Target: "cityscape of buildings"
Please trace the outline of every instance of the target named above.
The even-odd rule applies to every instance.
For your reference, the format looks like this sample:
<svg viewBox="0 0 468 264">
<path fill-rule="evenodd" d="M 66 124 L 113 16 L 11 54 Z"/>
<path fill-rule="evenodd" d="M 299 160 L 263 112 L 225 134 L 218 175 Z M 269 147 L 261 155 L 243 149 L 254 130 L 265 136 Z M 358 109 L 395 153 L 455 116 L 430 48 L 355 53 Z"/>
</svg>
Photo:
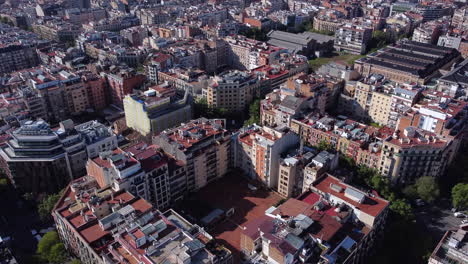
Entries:
<svg viewBox="0 0 468 264">
<path fill-rule="evenodd" d="M 0 176 L 17 196 L 18 202 L 39 203 L 52 195 L 57 199 L 46 220 L 28 222 L 28 226 L 49 224 L 63 246 L 67 261 L 49 263 L 67 263 L 73 258 L 85 264 L 140 263 L 170 264 L 295 263 L 339 264 L 373 263 L 389 233 L 397 211 L 407 205 L 413 215 L 420 204 L 441 202 L 408 195 L 408 191 L 423 178 L 450 187 L 458 183 L 468 185 L 463 175 L 450 175 L 454 168 L 465 168 L 468 133 L 468 6 L 466 1 L 402 0 L 329 1 L 301 0 L 144 0 L 5 0 L 0 2 Z M 433 252 L 418 258 L 429 264 L 468 263 L 468 203 L 454 207 L 449 214 L 454 220 L 434 235 Z M 0 263 L 23 263 L 24 253 L 18 253 L 18 230 L 9 227 L 11 220 L 2 216 L 0 232 Z M 42 237 L 31 230 L 34 249 Z M 374 175 L 369 179 L 360 178 L 363 171 Z M 413 223 L 426 224 L 416 216 Z"/>
</svg>

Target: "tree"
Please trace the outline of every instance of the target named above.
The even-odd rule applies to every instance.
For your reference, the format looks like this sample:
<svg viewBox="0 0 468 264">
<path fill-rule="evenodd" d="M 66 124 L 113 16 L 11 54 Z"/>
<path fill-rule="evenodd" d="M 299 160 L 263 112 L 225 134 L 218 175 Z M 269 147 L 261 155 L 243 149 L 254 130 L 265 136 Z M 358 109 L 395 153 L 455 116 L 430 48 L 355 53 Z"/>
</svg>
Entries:
<svg viewBox="0 0 468 264">
<path fill-rule="evenodd" d="M 42 256 L 48 256 L 49 253 L 54 245 L 60 243 L 59 237 L 57 232 L 55 231 L 50 231 L 43 236 L 39 242 L 37 248 L 37 253 Z"/>
<path fill-rule="evenodd" d="M 440 193 L 438 185 L 435 180 L 435 178 L 429 176 L 425 176 L 416 180 L 415 186 L 416 186 L 417 193 L 421 199 L 427 202 L 432 202 L 438 197 Z"/>
<path fill-rule="evenodd" d="M 81 264 L 81 261 L 75 258 L 71 260 L 70 264 Z"/>
<path fill-rule="evenodd" d="M 404 199 L 397 199 L 390 204 L 390 210 L 394 213 L 403 218 L 403 219 L 410 220 L 414 219 L 414 216 L 411 205 Z"/>
<path fill-rule="evenodd" d="M 244 126 L 248 126 L 254 124 L 254 123 L 259 124 L 260 124 L 260 104 L 261 100 L 259 99 L 255 99 L 249 107 L 249 119 L 244 122 Z"/>
<path fill-rule="evenodd" d="M 466 183 L 459 183 L 452 188 L 452 201 L 453 205 L 455 208 L 464 209 L 468 208 L 468 184 Z"/>
<path fill-rule="evenodd" d="M 403 189 L 403 194 L 407 197 L 414 200 L 415 198 L 416 200 L 419 196 L 417 189 L 418 188 L 414 185 L 409 185 Z"/>
<path fill-rule="evenodd" d="M 45 234 L 39 242 L 38 245 L 37 252 L 40 258 L 41 259 L 50 263 L 64 263 L 68 259 L 68 255 L 66 250 L 63 244 L 60 240 L 57 231 L 52 231 Z"/>
<path fill-rule="evenodd" d="M 64 247 L 63 243 L 58 243 L 54 245 L 51 247 L 48 258 L 49 262 L 56 263 L 63 263 L 67 260 L 68 256 L 65 246 Z"/>
<path fill-rule="evenodd" d="M 368 50 L 370 50 L 370 52 L 380 49 L 391 43 L 391 41 L 390 39 L 385 32 L 379 30 L 375 30 L 372 35 L 372 39 L 370 41 L 368 46 Z"/>
<path fill-rule="evenodd" d="M 49 195 L 46 197 L 39 203 L 38 208 L 38 212 L 39 216 L 42 221 L 47 221 L 51 220 L 51 215 L 53 208 L 58 201 L 61 195 L 60 194 L 53 194 Z"/>
</svg>

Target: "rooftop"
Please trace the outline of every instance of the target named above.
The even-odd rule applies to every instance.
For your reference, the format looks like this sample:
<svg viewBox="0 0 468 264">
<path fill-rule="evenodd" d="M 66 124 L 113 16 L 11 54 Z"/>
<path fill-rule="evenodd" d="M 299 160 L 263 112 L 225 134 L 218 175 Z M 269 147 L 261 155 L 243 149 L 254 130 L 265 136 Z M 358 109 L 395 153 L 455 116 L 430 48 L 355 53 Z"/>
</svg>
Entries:
<svg viewBox="0 0 468 264">
<path fill-rule="evenodd" d="M 389 202 L 372 194 L 370 195 L 363 192 L 349 185 L 344 183 L 338 179 L 332 176 L 328 175 L 316 181 L 312 186 L 321 193 L 325 193 L 338 198 L 348 204 L 353 206 L 355 209 L 360 211 L 373 217 L 376 217 L 388 207 Z"/>
</svg>

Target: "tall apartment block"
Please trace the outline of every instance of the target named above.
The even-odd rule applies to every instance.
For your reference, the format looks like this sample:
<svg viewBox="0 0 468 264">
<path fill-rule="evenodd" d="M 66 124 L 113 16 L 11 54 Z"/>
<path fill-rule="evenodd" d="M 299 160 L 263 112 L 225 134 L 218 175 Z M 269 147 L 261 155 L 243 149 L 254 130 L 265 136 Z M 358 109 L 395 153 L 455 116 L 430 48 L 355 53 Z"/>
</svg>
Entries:
<svg viewBox="0 0 468 264">
<path fill-rule="evenodd" d="M 153 143 L 159 146 L 168 155 L 181 163 L 185 170 L 178 174 L 173 174 L 174 178 L 170 178 L 171 186 L 171 194 L 175 200 L 179 199 L 186 193 L 190 191 L 195 191 L 203 187 L 213 181 L 224 176 L 228 170 L 231 154 L 231 135 L 225 128 L 225 119 L 213 119 L 199 118 L 172 129 L 168 129 L 162 132 L 157 136 L 153 138 Z"/>
<path fill-rule="evenodd" d="M 368 28 L 366 27 L 349 24 L 338 28 L 335 32 L 335 37 L 334 46 L 337 51 L 343 51 L 348 52 L 354 54 L 362 54 L 366 53 L 367 48 L 368 44 L 372 37 L 372 28 Z"/>
<path fill-rule="evenodd" d="M 248 72 L 238 71 L 230 71 L 214 77 L 210 83 L 202 92 L 204 98 L 206 98 L 209 106 L 217 108 L 223 108 L 232 111 L 244 111 L 245 109 L 253 99 L 260 86 L 260 80 L 254 75 Z"/>
<path fill-rule="evenodd" d="M 99 156 L 88 160 L 87 165 L 87 175 L 91 176 L 96 179 L 98 185 L 102 188 L 110 186 L 115 191 L 125 190 L 138 197 L 141 197 L 150 202 L 158 209 L 167 209 L 171 200 L 169 185 L 168 161 L 166 156 L 161 153 L 154 145 L 148 146 L 144 143 L 139 143 L 124 150 L 118 148 L 112 151 L 105 152 L 101 152 Z"/>
<path fill-rule="evenodd" d="M 99 188 L 93 178 L 88 176 L 73 181 L 66 189 L 56 205 L 52 214 L 61 240 L 69 251 L 79 258 L 81 263 L 88 264 L 141 263 L 149 264 L 170 263 L 187 263 L 232 264 L 232 256 L 230 251 L 214 243 L 207 243 L 214 238 L 200 227 L 191 223 L 172 210 L 162 213 L 142 198 L 138 198 L 125 191 L 114 191 L 109 188 Z"/>
<path fill-rule="evenodd" d="M 279 179 L 279 169 L 278 165 L 280 161 L 280 155 L 295 146 L 299 146 L 299 138 L 296 134 L 292 132 L 286 127 L 271 128 L 265 126 L 263 127 L 255 126 L 245 128 L 239 135 L 236 141 L 237 145 L 234 150 L 235 160 L 235 166 L 244 170 L 247 176 L 253 179 L 257 179 L 264 183 L 268 188 L 278 188 Z"/>
</svg>

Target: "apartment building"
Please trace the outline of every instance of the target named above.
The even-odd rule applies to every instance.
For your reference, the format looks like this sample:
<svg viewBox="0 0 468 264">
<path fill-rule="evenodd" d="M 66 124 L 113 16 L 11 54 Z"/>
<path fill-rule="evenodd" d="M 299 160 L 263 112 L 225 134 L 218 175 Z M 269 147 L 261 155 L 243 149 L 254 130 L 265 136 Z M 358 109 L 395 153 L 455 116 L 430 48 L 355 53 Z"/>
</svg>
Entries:
<svg viewBox="0 0 468 264">
<path fill-rule="evenodd" d="M 320 31 L 331 32 L 336 32 L 339 28 L 345 24 L 345 21 L 342 19 L 335 19 L 324 15 L 322 16 L 315 16 L 313 20 L 313 26 L 314 30 Z"/>
<path fill-rule="evenodd" d="M 211 79 L 207 87 L 202 89 L 202 94 L 203 98 L 206 98 L 208 105 L 215 108 L 223 108 L 232 111 L 244 111 L 253 99 L 260 87 L 260 80 L 254 75 L 247 72 L 234 70 L 226 72 Z"/>
<path fill-rule="evenodd" d="M 139 26 L 140 22 L 138 18 L 131 15 L 127 15 L 123 16 L 111 17 L 97 21 L 91 21 L 90 23 L 82 25 L 86 32 L 87 31 L 118 31 L 135 26 Z"/>
<path fill-rule="evenodd" d="M 403 132 L 397 132 L 392 136 L 383 141 L 381 159 L 379 169 L 381 174 L 388 177 L 394 183 L 403 185 L 413 183 L 418 177 L 427 176 L 438 177 L 442 175 L 452 160 L 458 148 L 457 143 L 451 140 L 443 138 L 435 134 L 416 127 L 408 126 L 401 131 Z"/>
<path fill-rule="evenodd" d="M 380 151 L 383 140 L 392 134 L 393 130 L 387 127 L 379 129 L 359 123 L 351 119 L 324 117 L 320 118 L 313 115 L 298 119 L 293 119 L 291 123 L 291 130 L 300 135 L 300 138 L 312 146 L 316 146 L 324 141 L 337 151 L 354 159 L 357 164 L 362 164 L 373 168 L 377 168 L 381 155 Z"/>
<path fill-rule="evenodd" d="M 75 126 L 71 120 L 62 121 L 58 130 L 52 130 L 46 122 L 40 121 L 27 121 L 18 129 L 11 133 L 11 138 L 0 150 L 2 168 L 16 187 L 25 192 L 55 192 L 67 184 L 71 179 L 79 177 L 86 173 L 85 166 L 87 158 L 95 156 L 97 152 L 111 150 L 117 147 L 117 139 L 110 129 L 95 121 L 90 122 Z"/>
<path fill-rule="evenodd" d="M 215 244 L 211 247 L 206 242 L 214 239 L 200 227 L 192 224 L 171 209 L 162 213 L 145 200 L 134 196 L 128 192 L 122 190 L 116 192 L 109 188 L 99 188 L 92 177 L 83 177 L 72 182 L 66 189 L 56 205 L 52 214 L 61 240 L 69 252 L 79 257 L 80 261 L 85 264 L 132 263 L 192 263 L 231 264 L 232 260 L 231 252 Z"/>
<path fill-rule="evenodd" d="M 342 51 L 347 52 L 354 54 L 366 54 L 368 44 L 372 37 L 372 28 L 369 28 L 362 26 L 350 24 L 347 24 L 338 28 L 335 32 L 334 48 L 338 51 Z"/>
<path fill-rule="evenodd" d="M 273 127 L 278 125 L 279 126 L 289 126 L 292 118 L 294 118 L 309 110 L 310 105 L 308 100 L 300 97 L 296 97 L 296 92 L 293 90 L 282 88 L 283 89 L 278 89 L 266 95 L 265 99 L 261 101 L 260 112 L 260 124 Z"/>
<path fill-rule="evenodd" d="M 225 129 L 226 121 L 222 119 L 214 119 L 198 118 L 175 128 L 165 130 L 153 138 L 153 143 L 159 146 L 168 155 L 184 166 L 183 173 L 178 174 L 181 178 L 172 180 L 174 184 L 171 188 L 171 195 L 174 197 L 181 197 L 184 193 L 195 191 L 203 187 L 209 183 L 224 176 L 228 171 L 230 159 L 231 137 L 229 132 Z"/>
<path fill-rule="evenodd" d="M 422 24 L 413 30 L 412 40 L 418 42 L 429 44 L 437 44 L 439 37 L 449 32 L 450 25 L 450 21 L 447 19 L 442 19 L 438 20 L 430 21 Z"/>
<path fill-rule="evenodd" d="M 294 90 L 299 94 L 297 95 L 307 99 L 310 103 L 310 108 L 322 114 L 325 114 L 325 112 L 333 109 L 337 103 L 338 97 L 342 90 L 345 82 L 340 78 L 336 78 L 331 76 L 318 74 L 310 74 L 300 73 L 288 79 L 285 86 L 290 89 Z"/>
<path fill-rule="evenodd" d="M 229 37 L 225 38 L 228 47 L 227 51 L 228 65 L 229 65 L 240 70 L 251 70 L 260 66 L 268 64 L 274 61 L 276 57 L 279 57 L 279 54 L 284 50 L 280 48 L 267 44 L 267 43 L 245 38 L 246 37 L 238 36 L 236 37 Z"/>
<path fill-rule="evenodd" d="M 79 72 L 83 80 L 85 88 L 87 92 L 88 97 L 88 101 L 91 108 L 97 111 L 101 110 L 108 106 L 108 102 L 106 96 L 107 92 L 106 79 L 102 77 L 87 71 Z"/>
<path fill-rule="evenodd" d="M 305 193 L 305 192 L 309 191 L 315 181 L 316 181 L 320 178 L 326 173 L 333 171 L 338 167 L 339 155 L 324 150 L 318 153 L 304 166 L 303 171 L 302 186 L 299 185 L 296 187 L 301 188 L 301 193 Z"/>
<path fill-rule="evenodd" d="M 113 132 L 112 128 L 108 127 L 97 121 L 93 120 L 74 126 L 73 130 L 74 129 L 81 135 L 84 140 L 86 144 L 87 157 L 92 158 L 97 157 L 101 152 L 108 151 L 112 150 L 118 147 L 118 137 Z"/>
<path fill-rule="evenodd" d="M 86 167 L 89 176 L 93 177 L 101 188 L 110 186 L 113 191 L 125 190 L 152 203 L 157 209 L 167 209 L 171 201 L 169 186 L 169 180 L 168 163 L 167 159 L 162 153 L 158 151 L 154 145 L 148 146 L 144 143 L 139 143 L 124 150 L 118 148 L 112 151 L 101 152 L 98 157 L 88 160 Z"/>
<path fill-rule="evenodd" d="M 98 21 L 107 17 L 107 13 L 105 9 L 101 8 L 82 9 L 76 8 L 71 8 L 69 9 L 65 9 L 65 19 L 74 24 L 80 25 L 90 23 L 88 22 L 94 21 Z"/>
<path fill-rule="evenodd" d="M 161 83 L 166 82 L 174 87 L 179 90 L 188 90 L 192 96 L 196 97 L 202 95 L 202 88 L 207 85 L 207 81 L 209 78 L 204 71 L 197 69 L 189 69 L 178 67 L 173 67 L 173 68 L 161 71 L 158 72 L 158 82 Z"/>
<path fill-rule="evenodd" d="M 0 65 L 0 73 L 5 74 L 16 71 L 37 66 L 39 63 L 39 59 L 36 52 L 34 47 L 31 45 L 17 43 L 19 44 L 12 44 L 0 47 L 0 59 L 2 62 Z"/>
<path fill-rule="evenodd" d="M 332 176 L 325 176 L 313 186 L 313 190 L 305 193 L 296 199 L 291 198 L 279 206 L 269 208 L 264 215 L 246 224 L 241 234 L 241 251 L 245 256 L 258 261 L 265 261 L 269 263 L 360 263 L 368 254 L 378 240 L 385 225 L 389 202 L 377 196 L 364 193 L 353 187 L 346 184 Z M 367 230 L 360 236 L 353 236 L 350 230 Z"/>
<path fill-rule="evenodd" d="M 57 19 L 47 20 L 41 21 L 37 24 L 33 24 L 32 27 L 33 32 L 37 34 L 42 38 L 53 41 L 62 42 L 74 41 L 74 39 L 78 37 L 82 30 L 80 26 L 61 20 Z"/>
<path fill-rule="evenodd" d="M 110 90 L 110 99 L 111 103 L 122 108 L 123 104 L 123 100 L 125 96 L 133 93 L 133 89 L 138 88 L 145 82 L 146 76 L 142 74 L 137 73 L 129 69 L 121 69 L 115 72 L 111 72 L 106 74 L 107 83 Z"/>
<path fill-rule="evenodd" d="M 295 134 L 289 131 L 288 127 L 282 127 L 272 128 L 265 126 L 262 127 L 254 125 L 243 129 L 239 135 L 236 144 L 234 155 L 234 161 L 235 167 L 241 168 L 245 173 L 247 177 L 259 180 L 269 188 L 277 189 L 279 181 L 279 169 L 278 165 L 280 161 L 280 155 L 289 149 L 299 144 L 299 137 Z"/>
<path fill-rule="evenodd" d="M 446 232 L 432 253 L 429 259 L 428 264 L 439 264 L 460 263 L 464 263 L 468 262 L 468 257 L 467 253 L 468 249 L 468 244 L 467 225 L 462 223 L 458 229 L 454 230 L 450 230 Z"/>
<path fill-rule="evenodd" d="M 411 111 L 412 107 L 417 103 L 422 96 L 424 87 L 416 84 L 397 84 L 385 79 L 384 75 L 376 74 L 371 75 L 355 83 L 355 92 L 353 105 L 351 105 L 353 115 L 360 120 L 372 121 L 384 126 L 396 127 L 398 121 L 401 116 Z"/>
<path fill-rule="evenodd" d="M 400 131 L 407 126 L 414 126 L 436 134 L 449 139 L 459 139 L 464 128 L 467 115 L 467 103 L 460 100 L 456 100 L 441 92 L 427 90 L 422 93 L 423 99 L 419 101 L 411 112 L 408 112 L 400 117 L 397 127 Z"/>
<path fill-rule="evenodd" d="M 163 10 L 146 8 L 144 9 L 138 10 L 138 11 L 137 15 L 140 20 L 142 25 L 164 24 L 168 22 L 170 19 L 170 14 L 169 14 Z"/>
<path fill-rule="evenodd" d="M 453 14 L 452 21 L 452 26 L 453 26 L 460 29 L 466 29 L 468 26 L 468 8 L 466 7 L 462 7 L 464 8 L 459 8 L 455 9 Z"/>
<path fill-rule="evenodd" d="M 166 83 L 152 87 L 141 94 L 126 95 L 123 101 L 127 126 L 137 131 L 142 135 L 157 134 L 168 128 L 174 127 L 180 124 L 191 120 L 192 114 L 192 98 L 188 90 L 184 91 L 176 91 L 176 88 Z"/>
<path fill-rule="evenodd" d="M 361 75 L 366 76 L 375 73 L 383 75 L 387 78 L 398 83 L 414 83 L 424 84 L 434 77 L 439 69 L 449 69 L 451 65 L 460 59 L 460 54 L 457 50 L 433 45 L 406 40 L 403 40 L 394 45 L 389 46 L 356 61 L 354 67 Z"/>
</svg>

